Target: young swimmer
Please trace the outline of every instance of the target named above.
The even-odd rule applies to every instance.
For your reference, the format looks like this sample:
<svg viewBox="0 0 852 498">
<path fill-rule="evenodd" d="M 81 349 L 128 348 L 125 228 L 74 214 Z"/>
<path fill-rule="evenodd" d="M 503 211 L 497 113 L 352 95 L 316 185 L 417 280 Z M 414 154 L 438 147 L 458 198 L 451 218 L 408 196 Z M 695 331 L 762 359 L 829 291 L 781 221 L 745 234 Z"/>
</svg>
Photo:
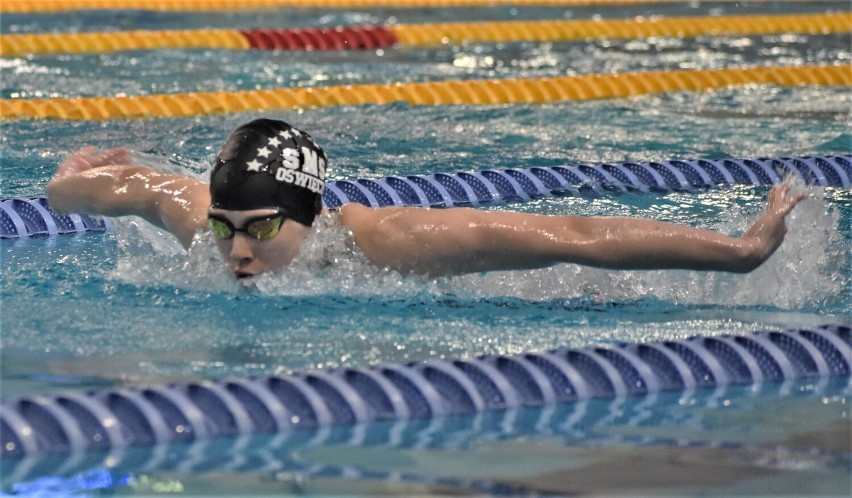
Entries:
<svg viewBox="0 0 852 498">
<path fill-rule="evenodd" d="M 313 222 L 322 209 L 321 200 L 326 174 L 327 156 L 309 135 L 281 121 L 258 119 L 238 127 L 230 136 L 215 160 L 209 186 L 195 179 L 162 173 L 131 164 L 129 151 L 119 148 L 101 152 L 89 146 L 68 157 L 60 166 L 46 189 L 50 206 L 58 212 L 74 212 L 108 216 L 136 215 L 172 233 L 189 249 L 197 230 L 208 228 L 215 237 L 218 250 L 236 279 L 284 269 L 297 255 L 303 240 L 311 231 Z M 437 209 L 400 207 L 372 208 L 350 203 L 339 208 L 339 223 L 351 230 L 353 243 L 376 265 L 407 273 L 441 276 L 485 271 L 540 268 L 564 262 L 616 269 L 684 269 L 749 273 L 766 261 L 781 244 L 786 232 L 785 217 L 805 195 L 799 194 L 788 197 L 789 185 L 778 185 L 770 192 L 767 208 L 743 236 L 734 237 L 691 227 L 643 219 L 604 217 L 552 216 L 461 208 Z"/>
</svg>

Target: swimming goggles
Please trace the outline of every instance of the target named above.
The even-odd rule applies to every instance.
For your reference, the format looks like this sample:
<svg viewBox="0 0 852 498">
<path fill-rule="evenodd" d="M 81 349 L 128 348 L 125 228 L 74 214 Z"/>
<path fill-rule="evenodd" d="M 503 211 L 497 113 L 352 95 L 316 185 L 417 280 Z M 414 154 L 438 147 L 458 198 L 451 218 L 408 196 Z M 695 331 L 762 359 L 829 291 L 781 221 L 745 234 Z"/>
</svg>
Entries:
<svg viewBox="0 0 852 498">
<path fill-rule="evenodd" d="M 243 228 L 236 228 L 230 220 L 220 215 L 208 213 L 208 226 L 213 234 L 216 238 L 225 240 L 234 237 L 237 232 L 243 232 L 256 239 L 263 241 L 272 239 L 278 234 L 287 216 L 283 213 L 279 212 L 274 214 L 255 217 L 247 219 Z"/>
</svg>

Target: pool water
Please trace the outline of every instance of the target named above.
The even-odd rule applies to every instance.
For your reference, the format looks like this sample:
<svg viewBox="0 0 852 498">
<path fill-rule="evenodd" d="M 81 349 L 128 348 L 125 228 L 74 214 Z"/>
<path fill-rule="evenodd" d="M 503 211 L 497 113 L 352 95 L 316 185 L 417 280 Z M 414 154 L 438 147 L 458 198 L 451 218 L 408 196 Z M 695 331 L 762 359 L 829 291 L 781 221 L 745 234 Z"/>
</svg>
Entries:
<svg viewBox="0 0 852 498">
<path fill-rule="evenodd" d="M 187 256 L 169 236 L 135 219 L 114 220 L 112 232 L 1 241 L 2 397 L 352 366 L 542 350 L 849 323 L 852 234 L 852 192 L 795 185 L 810 195 L 788 218 L 789 238 L 768 263 L 749 275 L 706 274 L 687 271 L 612 272 L 566 264 L 543 270 L 433 279 L 403 276 L 371 267 L 344 246 L 345 233 L 323 229 L 308 242 L 308 249 L 287 271 L 238 285 L 225 273 L 210 243 L 201 243 Z M 12 494 L 184 493 L 189 494 L 324 494 L 529 493 L 846 494 L 850 488 L 848 378 L 656 395 L 414 422 L 383 423 L 321 431 L 3 462 L 3 491 Z M 480 169 L 704 157 L 773 157 L 852 153 L 849 89 L 828 87 L 780 88 L 755 85 L 703 93 L 684 92 L 620 100 L 472 107 L 361 106 L 272 113 L 311 132 L 329 153 L 333 179 Z M 471 45 L 372 52 L 234 52 L 203 50 L 133 51 L 101 55 L 45 56 L 0 59 L 3 98 L 166 93 L 378 82 L 545 76 L 619 71 L 850 62 L 849 34 L 812 36 L 799 35 Z M 100 122 L 0 121 L 0 198 L 41 195 L 59 160 L 82 145 L 129 146 L 141 164 L 203 178 L 218 147 L 234 127 L 263 113 Z M 286 27 L 432 22 L 460 19 L 525 19 L 846 11 L 846 3 L 681 4 L 606 8 L 289 10 L 275 13 L 205 14 L 125 12 L 3 16 L 0 33 L 64 30 Z M 734 233 L 743 232 L 764 205 L 767 187 L 729 187 L 688 193 L 547 199 L 500 208 L 540 213 L 642 216 Z M 332 266 L 321 265 L 319 252 L 335 260 Z"/>
</svg>

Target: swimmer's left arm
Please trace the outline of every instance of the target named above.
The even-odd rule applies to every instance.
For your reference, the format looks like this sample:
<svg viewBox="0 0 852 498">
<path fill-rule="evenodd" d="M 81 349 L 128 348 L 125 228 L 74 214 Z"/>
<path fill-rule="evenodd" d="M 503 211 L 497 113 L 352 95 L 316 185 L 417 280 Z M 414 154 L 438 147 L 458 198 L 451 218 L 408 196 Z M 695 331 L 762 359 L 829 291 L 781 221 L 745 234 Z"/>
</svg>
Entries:
<svg viewBox="0 0 852 498">
<path fill-rule="evenodd" d="M 353 228 L 355 242 L 373 263 L 408 273 L 447 275 L 485 271 L 539 268 L 562 262 L 617 269 L 684 269 L 741 272 L 748 272 L 760 265 L 780 246 L 786 232 L 784 218 L 802 198 L 802 194 L 786 197 L 790 186 L 779 186 L 772 190 L 766 211 L 742 237 L 731 237 L 712 231 L 646 219 L 600 217 L 550 216 L 468 209 L 370 208 L 355 205 L 345 206 L 341 213 L 341 222 Z"/>
</svg>

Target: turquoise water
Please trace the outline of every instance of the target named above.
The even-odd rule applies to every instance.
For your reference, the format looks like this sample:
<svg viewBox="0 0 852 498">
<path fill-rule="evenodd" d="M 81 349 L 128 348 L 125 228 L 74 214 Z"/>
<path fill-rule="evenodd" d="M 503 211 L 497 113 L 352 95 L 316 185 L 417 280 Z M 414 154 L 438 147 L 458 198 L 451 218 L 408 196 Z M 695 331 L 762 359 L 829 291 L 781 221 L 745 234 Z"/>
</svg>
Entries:
<svg viewBox="0 0 852 498">
<path fill-rule="evenodd" d="M 115 221 L 112 233 L 0 241 L 2 268 L 2 397 L 322 368 L 551 349 L 845 323 L 852 314 L 849 255 L 852 244 L 852 194 L 847 191 L 799 187 L 811 195 L 789 218 L 789 239 L 767 264 L 750 275 L 702 274 L 688 271 L 614 272 L 564 265 L 541 271 L 497 273 L 436 280 L 403 277 L 370 267 L 343 246 L 343 234 L 328 229 L 317 235 L 308 247 L 330 247 L 337 264 L 321 269 L 308 253 L 284 273 L 239 286 L 226 275 L 208 244 L 186 256 L 168 236 L 134 219 Z M 845 494 L 849 488 L 849 439 L 848 379 L 664 395 L 413 423 L 382 424 L 276 437 L 261 437 L 3 463 L 3 491 L 24 494 L 46 489 L 69 494 L 181 492 L 191 494 L 561 493 Z M 360 106 L 274 114 L 311 132 L 329 152 L 333 178 L 568 164 L 582 162 L 852 153 L 849 89 L 748 87 L 697 94 L 686 92 L 624 100 L 485 107 Z M 359 53 L 282 53 L 167 50 L 96 55 L 46 56 L 1 60 L 3 98 L 157 93 L 399 81 L 536 76 L 631 70 L 850 62 L 849 35 L 593 41 L 580 43 L 475 45 Z M 0 123 L 0 198 L 40 195 L 60 159 L 83 144 L 131 147 L 139 163 L 205 178 L 208 164 L 231 129 L 260 113 L 192 118 L 95 122 L 23 121 Z M 732 4 L 653 6 L 612 9 L 436 9 L 217 14 L 86 13 L 67 16 L 3 16 L 2 32 L 154 28 L 311 26 L 443 21 L 457 17 L 499 19 L 674 14 L 732 14 L 844 10 L 847 3 L 783 3 L 738 7 Z M 767 188 L 738 187 L 685 194 L 542 200 L 504 208 L 542 213 L 643 216 L 738 234 L 762 208 Z"/>
</svg>

